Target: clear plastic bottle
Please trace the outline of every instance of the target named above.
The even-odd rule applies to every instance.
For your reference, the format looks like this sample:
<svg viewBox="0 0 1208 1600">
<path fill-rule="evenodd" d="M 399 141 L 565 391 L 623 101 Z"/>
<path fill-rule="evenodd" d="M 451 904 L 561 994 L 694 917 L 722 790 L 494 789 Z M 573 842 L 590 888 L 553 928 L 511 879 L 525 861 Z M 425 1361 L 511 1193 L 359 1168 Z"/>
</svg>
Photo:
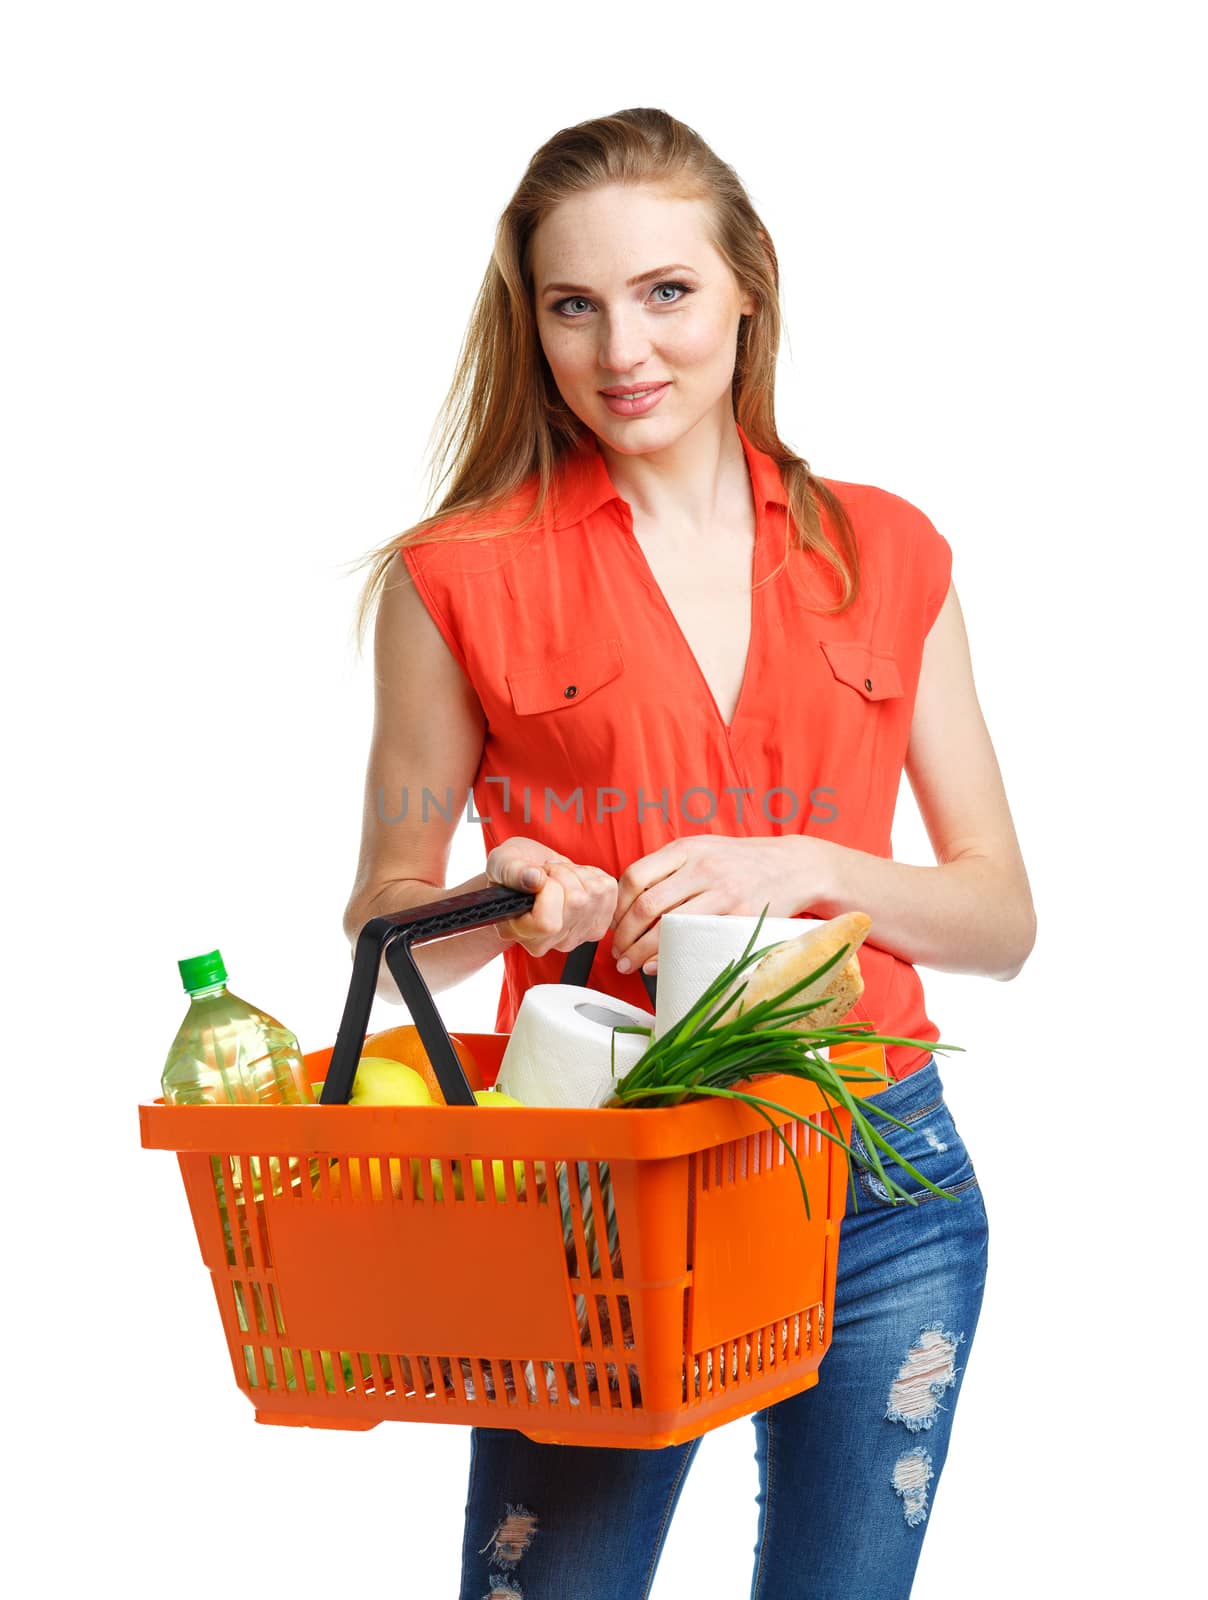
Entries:
<svg viewBox="0 0 1208 1600">
<path fill-rule="evenodd" d="M 191 1003 L 169 1052 L 161 1080 L 164 1102 L 171 1105 L 230 1104 L 276 1105 L 316 1103 L 296 1036 L 277 1020 L 226 989 L 227 973 L 219 951 L 215 951 L 177 963 Z M 235 1260 L 220 1159 L 213 1157 L 215 1181 L 230 1263 Z M 237 1218 L 244 1193 L 244 1176 L 238 1156 L 230 1157 Z M 250 1157 L 251 1196 L 255 1200 L 263 1196 L 259 1157 Z M 281 1162 L 271 1156 L 268 1169 L 274 1193 L 281 1193 Z M 291 1184 L 300 1180 L 297 1157 L 290 1157 L 286 1166 Z"/>
<path fill-rule="evenodd" d="M 227 971 L 218 950 L 177 962 L 182 981 L 190 1000 L 189 1008 L 169 1052 L 161 1079 L 164 1102 L 171 1105 L 232 1104 L 316 1104 L 297 1038 L 285 1025 L 226 989 Z M 229 1156 L 232 1194 L 228 1197 L 222 1158 L 214 1154 L 210 1163 L 229 1267 L 248 1261 L 246 1241 L 253 1207 L 264 1202 L 260 1158 L 250 1157 L 250 1196 L 239 1156 Z M 239 1329 L 254 1338 L 253 1325 L 263 1336 L 269 1333 L 260 1287 L 253 1284 L 255 1315 L 251 1317 L 244 1282 L 236 1277 L 233 1282 Z M 271 1155 L 268 1165 L 272 1193 L 281 1194 L 283 1182 L 280 1159 Z M 261 1351 L 270 1385 L 277 1383 L 274 1353 L 266 1344 Z M 258 1382 L 249 1342 L 243 1346 L 249 1386 Z M 287 1182 L 301 1182 L 298 1157 L 290 1156 L 286 1162 Z M 307 1369 L 308 1387 L 314 1388 L 314 1370 Z M 291 1373 L 288 1387 L 294 1388 L 297 1380 Z"/>
<path fill-rule="evenodd" d="M 227 990 L 227 974 L 220 952 L 216 950 L 178 962 L 182 982 L 190 997 L 190 1006 L 169 1052 L 161 1080 L 163 1097 L 166 1104 L 315 1104 L 315 1100 L 296 1036 L 277 1020 Z"/>
</svg>

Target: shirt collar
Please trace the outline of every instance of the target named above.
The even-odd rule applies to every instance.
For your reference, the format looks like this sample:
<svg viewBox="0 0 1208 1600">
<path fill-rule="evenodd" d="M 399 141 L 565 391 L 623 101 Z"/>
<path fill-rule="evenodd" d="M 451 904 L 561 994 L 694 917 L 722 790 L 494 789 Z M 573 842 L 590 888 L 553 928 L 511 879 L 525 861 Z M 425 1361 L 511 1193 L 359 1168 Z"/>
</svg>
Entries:
<svg viewBox="0 0 1208 1600">
<path fill-rule="evenodd" d="M 552 527 L 558 530 L 581 522 L 610 501 L 623 499 L 612 482 L 596 436 L 589 432 L 581 443 L 562 459 L 555 481 L 555 508 Z M 772 503 L 787 508 L 788 500 L 778 467 L 771 456 L 753 445 L 740 425 L 736 424 L 747 462 L 757 507 L 761 515 L 765 506 Z"/>
</svg>

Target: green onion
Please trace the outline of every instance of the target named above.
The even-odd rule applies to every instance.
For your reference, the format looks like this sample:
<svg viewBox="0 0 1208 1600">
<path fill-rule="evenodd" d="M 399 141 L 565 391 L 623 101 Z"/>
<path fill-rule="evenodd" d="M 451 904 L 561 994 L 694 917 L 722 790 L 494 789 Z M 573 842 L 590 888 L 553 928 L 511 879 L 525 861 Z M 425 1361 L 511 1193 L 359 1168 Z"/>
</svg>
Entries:
<svg viewBox="0 0 1208 1600">
<path fill-rule="evenodd" d="M 754 948 L 769 908 L 765 905 L 744 951 L 711 982 L 687 1013 L 656 1040 L 651 1028 L 635 1024 L 618 1025 L 613 1031 L 651 1036 L 651 1043 L 627 1074 L 616 1083 L 612 1104 L 629 1107 L 663 1103 L 672 1105 L 704 1096 L 735 1099 L 753 1108 L 773 1128 L 793 1162 L 809 1218 L 810 1204 L 800 1164 L 790 1143 L 768 1112 L 775 1111 L 792 1121 L 802 1120 L 793 1110 L 750 1091 L 732 1087 L 756 1074 L 784 1074 L 815 1082 L 832 1116 L 837 1106 L 848 1112 L 868 1154 L 866 1158 L 840 1137 L 813 1123 L 819 1133 L 843 1148 L 857 1211 L 852 1160 L 874 1173 L 893 1203 L 918 1204 L 918 1200 L 885 1172 L 881 1151 L 932 1194 L 959 1201 L 959 1196 L 934 1184 L 902 1157 L 869 1120 L 869 1113 L 901 1128 L 907 1125 L 871 1100 L 861 1101 L 851 1094 L 848 1083 L 886 1082 L 880 1073 L 831 1063 L 821 1052 L 834 1044 L 913 1045 L 933 1051 L 962 1051 L 962 1046 L 870 1033 L 862 1022 L 815 1028 L 793 1026 L 827 1001 L 827 997 L 790 1005 L 792 997 L 836 965 L 844 964 L 852 947 L 847 944 L 807 976 L 775 996 L 744 1010 L 724 1023 L 716 1019 L 746 992 L 747 979 L 734 988 L 735 979 L 773 946 Z M 616 1080 L 615 1039 L 611 1066 Z"/>
</svg>

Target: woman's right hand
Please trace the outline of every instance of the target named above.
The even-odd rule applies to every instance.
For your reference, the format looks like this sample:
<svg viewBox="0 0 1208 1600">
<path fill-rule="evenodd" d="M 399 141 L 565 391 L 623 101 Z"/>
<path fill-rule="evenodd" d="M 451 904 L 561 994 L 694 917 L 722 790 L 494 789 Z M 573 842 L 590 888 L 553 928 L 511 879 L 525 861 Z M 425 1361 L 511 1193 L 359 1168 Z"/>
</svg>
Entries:
<svg viewBox="0 0 1208 1600">
<path fill-rule="evenodd" d="M 535 839 L 513 836 L 489 852 L 485 866 L 488 882 L 535 894 L 535 902 L 527 914 L 495 923 L 501 942 L 517 942 L 531 955 L 538 958 L 552 951 L 570 952 L 586 941 L 598 941 L 610 930 L 617 903 L 618 881 L 601 868 L 574 863 Z"/>
</svg>

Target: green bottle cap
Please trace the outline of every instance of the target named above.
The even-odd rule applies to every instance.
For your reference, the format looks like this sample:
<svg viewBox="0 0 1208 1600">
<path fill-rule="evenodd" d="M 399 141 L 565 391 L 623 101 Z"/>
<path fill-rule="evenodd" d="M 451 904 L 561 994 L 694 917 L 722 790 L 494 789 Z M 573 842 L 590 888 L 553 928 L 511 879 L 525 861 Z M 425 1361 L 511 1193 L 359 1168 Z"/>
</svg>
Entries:
<svg viewBox="0 0 1208 1600">
<path fill-rule="evenodd" d="M 227 973 L 219 951 L 214 950 L 206 954 L 180 960 L 178 966 L 185 990 L 191 993 L 226 981 Z"/>
</svg>

